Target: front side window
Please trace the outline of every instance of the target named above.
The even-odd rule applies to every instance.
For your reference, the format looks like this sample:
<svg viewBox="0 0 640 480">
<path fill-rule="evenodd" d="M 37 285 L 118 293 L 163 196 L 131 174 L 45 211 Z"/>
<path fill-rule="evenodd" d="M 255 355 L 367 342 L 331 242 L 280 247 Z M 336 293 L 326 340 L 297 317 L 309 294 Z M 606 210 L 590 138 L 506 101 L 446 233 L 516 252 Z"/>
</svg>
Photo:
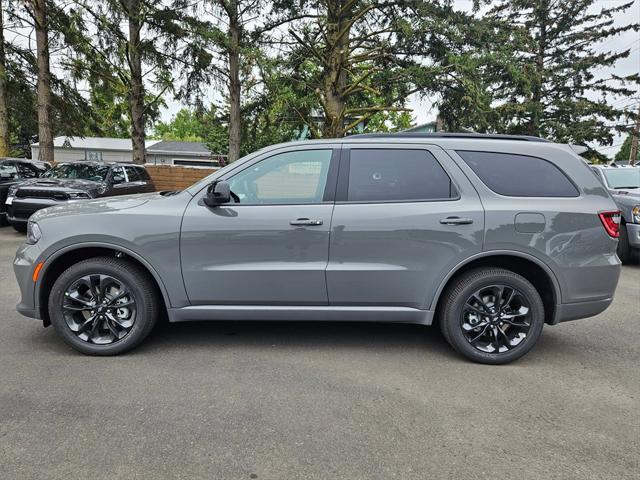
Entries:
<svg viewBox="0 0 640 480">
<path fill-rule="evenodd" d="M 67 164 L 61 164 L 57 165 L 47 172 L 42 176 L 49 178 L 57 178 L 80 179 L 96 181 L 104 181 L 109 171 L 109 167 L 105 165 L 100 165 L 78 164 L 69 163 Z"/>
<path fill-rule="evenodd" d="M 634 168 L 621 167 L 617 168 L 605 169 L 604 171 L 609 187 L 613 189 L 635 189 L 640 188 L 640 168 Z"/>
<path fill-rule="evenodd" d="M 562 171 L 549 161 L 536 157 L 516 154 L 489 152 L 467 151 L 456 151 L 460 156 L 488 188 L 500 195 L 522 197 L 575 197 L 579 196 L 578 190 Z"/>
<path fill-rule="evenodd" d="M 306 150 L 277 154 L 257 163 L 233 176 L 229 181 L 231 191 L 238 197 L 241 204 L 299 204 L 322 203 L 332 154 L 331 148 L 324 150 Z"/>
<path fill-rule="evenodd" d="M 350 162 L 347 201 L 416 201 L 449 199 L 457 196 L 452 185 L 450 178 L 432 154 L 426 150 L 394 149 L 352 149 L 350 155 Z"/>
<path fill-rule="evenodd" d="M 30 165 L 21 163 L 18 163 L 18 167 L 20 174 L 21 178 L 35 178 L 39 176 L 39 173 L 37 169 Z"/>
</svg>

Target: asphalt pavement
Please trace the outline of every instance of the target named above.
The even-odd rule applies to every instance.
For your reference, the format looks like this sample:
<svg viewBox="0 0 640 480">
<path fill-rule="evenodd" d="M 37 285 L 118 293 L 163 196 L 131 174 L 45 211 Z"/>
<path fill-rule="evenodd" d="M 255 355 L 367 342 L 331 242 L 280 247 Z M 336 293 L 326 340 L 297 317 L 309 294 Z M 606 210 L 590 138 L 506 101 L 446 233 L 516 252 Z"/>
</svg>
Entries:
<svg viewBox="0 0 640 480">
<path fill-rule="evenodd" d="M 350 479 L 638 479 L 640 451 L 640 265 L 624 267 L 614 304 L 600 316 L 545 328 L 538 345 L 524 359 L 507 366 L 494 367 L 469 363 L 452 352 L 436 329 L 412 325 L 225 322 L 162 325 L 136 351 L 120 357 L 97 358 L 80 355 L 61 342 L 51 327 L 44 329 L 40 322 L 20 316 L 14 309 L 19 297 L 11 266 L 15 250 L 24 237 L 6 226 L 0 229 L 0 479 Z"/>
</svg>

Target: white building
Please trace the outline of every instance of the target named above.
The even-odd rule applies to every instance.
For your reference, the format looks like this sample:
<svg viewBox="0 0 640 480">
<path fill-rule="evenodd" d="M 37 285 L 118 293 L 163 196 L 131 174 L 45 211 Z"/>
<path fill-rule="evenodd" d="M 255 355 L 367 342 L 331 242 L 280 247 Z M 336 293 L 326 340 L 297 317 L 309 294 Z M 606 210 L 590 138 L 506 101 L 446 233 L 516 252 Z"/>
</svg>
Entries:
<svg viewBox="0 0 640 480">
<path fill-rule="evenodd" d="M 132 144 L 130 139 L 87 137 L 83 138 L 59 136 L 54 139 L 54 158 L 56 162 L 91 161 L 102 161 L 110 163 L 124 163 L 132 161 Z M 190 142 L 147 140 L 145 144 L 147 164 L 156 165 L 176 165 L 209 167 L 216 166 L 225 156 L 213 155 L 203 142 Z M 38 160 L 40 152 L 39 143 L 31 144 L 32 158 Z"/>
</svg>

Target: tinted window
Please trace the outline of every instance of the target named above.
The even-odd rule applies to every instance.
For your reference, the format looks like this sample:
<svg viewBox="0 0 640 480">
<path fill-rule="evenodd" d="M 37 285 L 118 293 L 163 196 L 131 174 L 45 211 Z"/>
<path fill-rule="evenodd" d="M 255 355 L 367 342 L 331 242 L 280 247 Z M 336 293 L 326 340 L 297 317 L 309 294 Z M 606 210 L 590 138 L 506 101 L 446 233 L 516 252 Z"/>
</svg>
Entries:
<svg viewBox="0 0 640 480">
<path fill-rule="evenodd" d="M 139 173 L 137 168 L 129 166 L 124 166 L 128 179 L 129 182 L 136 182 L 141 180 Z"/>
<path fill-rule="evenodd" d="M 112 182 L 114 185 L 119 184 L 125 183 L 125 179 L 123 167 L 119 166 L 116 166 L 112 168 Z"/>
<path fill-rule="evenodd" d="M 136 169 L 138 172 L 141 181 L 146 181 L 150 180 L 150 177 L 148 173 L 144 168 L 140 167 L 136 167 Z"/>
<path fill-rule="evenodd" d="M 352 149 L 350 156 L 349 183 L 347 197 L 349 201 L 405 201 L 447 199 L 455 196 L 450 179 L 432 154 L 424 150 L 380 149 Z"/>
<path fill-rule="evenodd" d="M 333 150 L 307 150 L 278 154 L 270 157 L 240 172 L 229 180 L 231 191 L 239 197 L 240 203 L 257 204 L 291 204 L 318 203 L 322 202 L 330 163 Z"/>
<path fill-rule="evenodd" d="M 99 165 L 76 163 L 78 164 L 70 163 L 66 164 L 61 164 L 57 165 L 43 175 L 44 177 L 59 178 L 81 179 L 97 181 L 104 181 L 109 170 L 109 167 L 105 165 Z"/>
<path fill-rule="evenodd" d="M 17 163 L 21 178 L 35 178 L 39 176 L 39 171 L 34 167 L 28 164 L 21 163 Z"/>
<path fill-rule="evenodd" d="M 507 196 L 536 197 L 575 197 L 579 195 L 578 191 L 561 170 L 551 163 L 540 158 L 523 155 L 490 152 L 459 151 L 457 152 L 476 174 L 490 189 L 499 194 Z"/>
</svg>

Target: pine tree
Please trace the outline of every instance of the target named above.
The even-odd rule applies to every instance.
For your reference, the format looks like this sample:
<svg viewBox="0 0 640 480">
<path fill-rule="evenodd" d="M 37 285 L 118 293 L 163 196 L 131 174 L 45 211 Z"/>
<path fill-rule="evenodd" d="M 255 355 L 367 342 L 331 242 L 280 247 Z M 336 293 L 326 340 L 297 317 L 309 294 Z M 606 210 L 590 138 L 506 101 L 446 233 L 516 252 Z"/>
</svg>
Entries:
<svg viewBox="0 0 640 480">
<path fill-rule="evenodd" d="M 629 56 L 632 49 L 627 48 L 621 51 L 602 50 L 608 39 L 627 31 L 637 32 L 640 28 L 637 22 L 619 26 L 614 23 L 614 15 L 629 10 L 634 2 L 595 9 L 595 0 L 566 0 L 562 2 L 547 0 L 502 0 L 488 12 L 484 19 L 494 30 L 498 41 L 475 45 L 476 57 L 487 60 L 482 69 L 476 71 L 478 79 L 462 74 L 463 79 L 469 80 L 466 90 L 476 89 L 489 97 L 483 101 L 483 109 L 468 117 L 454 108 L 448 116 L 460 115 L 460 125 L 475 129 L 479 123 L 482 130 L 540 136 L 562 142 L 611 144 L 615 132 L 628 129 L 623 119 L 634 116 L 611 100 L 621 97 L 630 97 L 640 83 L 640 75 L 636 73 L 622 77 L 614 73 L 617 61 Z"/>
</svg>

